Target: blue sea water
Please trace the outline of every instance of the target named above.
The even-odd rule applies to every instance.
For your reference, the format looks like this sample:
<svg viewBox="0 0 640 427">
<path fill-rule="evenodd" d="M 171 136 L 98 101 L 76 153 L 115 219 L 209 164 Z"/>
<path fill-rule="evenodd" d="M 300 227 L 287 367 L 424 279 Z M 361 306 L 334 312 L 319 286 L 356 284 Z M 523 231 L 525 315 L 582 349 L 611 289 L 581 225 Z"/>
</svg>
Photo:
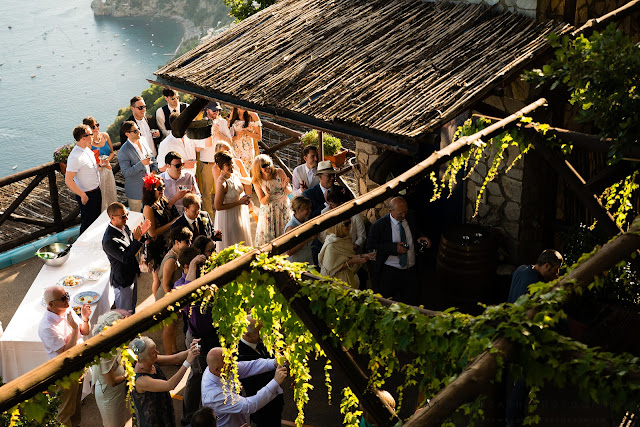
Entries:
<svg viewBox="0 0 640 427">
<path fill-rule="evenodd" d="M 155 70 L 169 61 L 180 42 L 183 33 L 182 26 L 174 20 L 142 17 L 128 18 L 98 17 L 93 15 L 89 0 L 32 0 L 28 2 L 17 0 L 1 0 L 0 5 L 0 178 L 50 161 L 56 147 L 73 141 L 72 130 L 87 115 L 93 115 L 101 125 L 102 132 L 116 118 L 118 109 L 128 105 L 129 99 L 149 87 L 148 79 L 152 79 Z"/>
</svg>

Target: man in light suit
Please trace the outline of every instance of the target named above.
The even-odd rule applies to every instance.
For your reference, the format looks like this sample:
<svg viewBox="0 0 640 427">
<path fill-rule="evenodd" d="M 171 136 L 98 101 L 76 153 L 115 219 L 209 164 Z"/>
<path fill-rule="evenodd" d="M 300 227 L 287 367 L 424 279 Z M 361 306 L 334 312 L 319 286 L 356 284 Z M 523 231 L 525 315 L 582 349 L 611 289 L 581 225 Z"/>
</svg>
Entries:
<svg viewBox="0 0 640 427">
<path fill-rule="evenodd" d="M 149 173 L 158 171 L 157 162 L 155 158 L 147 146 L 142 141 L 137 124 L 131 121 L 123 122 L 122 128 L 126 135 L 127 139 L 118 152 L 118 160 L 121 170 L 121 172 L 125 179 L 125 194 L 128 200 L 129 208 L 133 211 L 138 212 L 142 212 L 142 193 L 143 177 Z"/>
<path fill-rule="evenodd" d="M 425 242 L 428 248 L 431 244 L 430 240 L 421 234 L 412 218 L 407 218 L 408 206 L 404 198 L 395 196 L 389 203 L 390 212 L 379 220 L 372 224 L 366 244 L 368 249 L 377 251 L 376 259 L 371 266 L 371 274 L 374 290 L 386 297 L 409 304 L 416 305 L 420 297 L 420 285 L 416 255 L 418 242 Z"/>
<path fill-rule="evenodd" d="M 130 107 L 132 114 L 125 121 L 132 121 L 137 124 L 145 141 L 155 157 L 157 154 L 157 149 L 159 144 L 163 138 L 161 133 L 158 129 L 155 117 L 145 115 L 147 107 L 143 98 L 139 96 L 134 96 L 130 101 Z M 121 128 L 120 135 L 120 140 L 123 144 L 126 139 L 123 127 Z"/>
<path fill-rule="evenodd" d="M 110 277 L 110 283 L 115 293 L 115 308 L 134 312 L 137 302 L 137 278 L 140 273 L 139 265 L 136 256 L 142 245 L 143 236 L 150 228 L 150 221 L 146 220 L 132 232 L 127 225 L 127 215 L 124 205 L 118 202 L 113 202 L 106 210 L 111 220 L 105 231 L 102 242 L 102 247 L 108 258 L 111 266 Z"/>
<path fill-rule="evenodd" d="M 260 337 L 260 330 L 263 326 L 262 322 L 257 322 L 251 315 L 247 315 L 247 330 L 243 335 L 238 345 L 238 361 L 248 361 L 271 357 Z M 249 416 L 257 427 L 280 427 L 281 423 L 284 401 L 283 395 L 279 394 L 262 408 Z M 252 396 L 256 395 L 258 391 L 268 384 L 273 377 L 270 372 L 247 377 L 240 380 L 247 396 Z"/>
<path fill-rule="evenodd" d="M 215 241 L 219 241 L 221 236 L 221 231 L 213 229 L 213 223 L 209 215 L 206 211 L 201 211 L 201 202 L 200 197 L 192 193 L 189 193 L 184 196 L 182 200 L 184 208 L 184 213 L 171 225 L 170 229 L 187 227 L 193 234 L 193 240 L 198 236 L 203 235 Z"/>
</svg>

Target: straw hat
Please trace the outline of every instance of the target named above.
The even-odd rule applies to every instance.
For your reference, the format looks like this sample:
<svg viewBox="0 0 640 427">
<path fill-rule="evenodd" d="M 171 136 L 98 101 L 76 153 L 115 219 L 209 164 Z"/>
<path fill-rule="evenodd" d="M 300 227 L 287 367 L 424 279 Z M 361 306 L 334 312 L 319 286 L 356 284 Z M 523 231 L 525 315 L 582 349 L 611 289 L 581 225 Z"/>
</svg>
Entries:
<svg viewBox="0 0 640 427">
<path fill-rule="evenodd" d="M 318 163 L 316 175 L 325 174 L 335 174 L 336 172 L 331 163 L 331 161 L 325 160 L 326 161 L 321 161 Z"/>
</svg>

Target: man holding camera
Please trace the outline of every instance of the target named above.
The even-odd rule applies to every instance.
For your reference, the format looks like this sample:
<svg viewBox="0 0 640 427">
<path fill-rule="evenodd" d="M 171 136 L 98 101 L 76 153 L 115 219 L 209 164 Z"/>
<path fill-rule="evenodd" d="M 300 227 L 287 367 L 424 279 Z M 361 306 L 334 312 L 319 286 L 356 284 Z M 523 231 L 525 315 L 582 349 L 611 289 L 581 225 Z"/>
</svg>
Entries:
<svg viewBox="0 0 640 427">
<path fill-rule="evenodd" d="M 371 225 L 366 245 L 368 250 L 377 252 L 376 258 L 371 265 L 371 274 L 374 290 L 381 293 L 385 297 L 409 304 L 416 305 L 420 297 L 420 288 L 416 254 L 419 247 L 428 248 L 431 244 L 430 240 L 421 234 L 412 218 L 407 218 L 408 208 L 406 200 L 401 197 L 394 197 L 389 203 L 389 213 Z"/>
</svg>

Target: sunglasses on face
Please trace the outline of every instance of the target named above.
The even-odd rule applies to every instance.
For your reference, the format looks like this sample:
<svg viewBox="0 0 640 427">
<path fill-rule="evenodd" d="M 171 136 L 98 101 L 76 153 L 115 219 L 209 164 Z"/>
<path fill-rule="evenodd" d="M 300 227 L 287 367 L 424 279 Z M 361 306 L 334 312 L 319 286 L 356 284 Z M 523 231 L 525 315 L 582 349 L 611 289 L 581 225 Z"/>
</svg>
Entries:
<svg viewBox="0 0 640 427">
<path fill-rule="evenodd" d="M 159 191 L 163 191 L 165 188 L 165 186 L 163 185 L 156 187 L 156 190 Z"/>
<path fill-rule="evenodd" d="M 133 108 L 137 108 L 139 110 L 143 110 L 147 108 L 147 106 L 145 105 L 141 105 L 143 106 L 137 106 Z"/>
<path fill-rule="evenodd" d="M 177 169 L 178 169 L 182 168 L 184 164 L 182 163 L 178 163 L 180 164 L 170 164 L 173 166 Z"/>
<path fill-rule="evenodd" d="M 140 134 L 140 130 L 138 129 L 134 129 L 136 130 L 132 130 L 127 133 L 129 133 Z"/>
<path fill-rule="evenodd" d="M 352 224 L 351 223 L 350 221 L 347 221 L 343 222 L 343 225 L 347 227 L 348 227 Z"/>
<path fill-rule="evenodd" d="M 266 164 L 262 164 L 261 167 L 262 169 L 266 169 L 271 167 L 271 164 L 265 163 Z"/>
<path fill-rule="evenodd" d="M 100 124 L 99 126 L 99 123 L 97 123 L 93 126 L 91 127 L 94 129 L 99 128 Z"/>
<path fill-rule="evenodd" d="M 93 135 L 93 133 L 89 133 L 91 134 L 87 134 L 83 135 L 83 139 L 85 137 L 92 137 Z"/>
<path fill-rule="evenodd" d="M 64 292 L 66 293 L 61 297 L 57 299 L 52 300 L 54 301 L 59 301 L 63 302 L 70 301 L 70 296 L 68 292 Z"/>
</svg>

